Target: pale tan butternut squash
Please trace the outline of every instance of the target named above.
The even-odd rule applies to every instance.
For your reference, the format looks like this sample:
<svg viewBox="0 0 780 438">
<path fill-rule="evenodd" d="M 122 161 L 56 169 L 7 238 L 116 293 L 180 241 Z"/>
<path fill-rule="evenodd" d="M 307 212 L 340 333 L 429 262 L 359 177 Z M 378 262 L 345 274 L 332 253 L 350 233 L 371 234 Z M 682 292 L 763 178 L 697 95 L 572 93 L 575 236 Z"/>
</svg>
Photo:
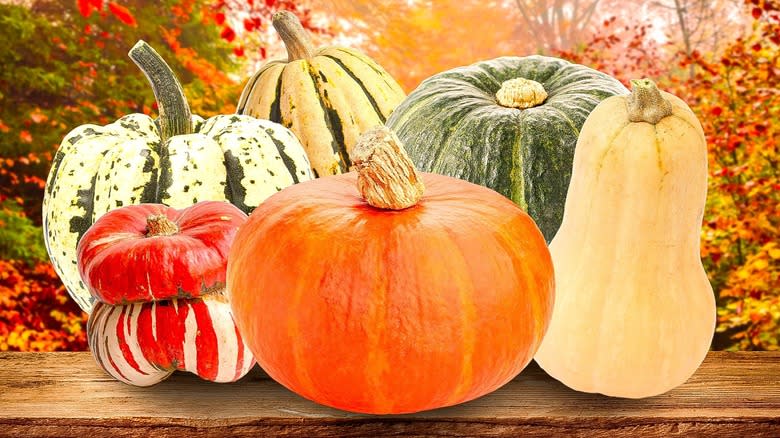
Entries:
<svg viewBox="0 0 780 438">
<path fill-rule="evenodd" d="M 562 225 L 550 245 L 555 270 L 556 296 L 551 325 L 535 357 L 540 366 L 552 376 L 575 390 L 629 398 L 650 397 L 667 391 L 685 382 L 697 369 L 709 349 L 715 326 L 715 297 L 700 260 L 700 230 L 707 189 L 707 149 L 701 125 L 689 107 L 677 97 L 657 89 L 651 80 L 636 80 L 631 94 L 611 97 L 599 104 L 586 120 L 577 142 L 572 178 L 566 200 Z"/>
</svg>

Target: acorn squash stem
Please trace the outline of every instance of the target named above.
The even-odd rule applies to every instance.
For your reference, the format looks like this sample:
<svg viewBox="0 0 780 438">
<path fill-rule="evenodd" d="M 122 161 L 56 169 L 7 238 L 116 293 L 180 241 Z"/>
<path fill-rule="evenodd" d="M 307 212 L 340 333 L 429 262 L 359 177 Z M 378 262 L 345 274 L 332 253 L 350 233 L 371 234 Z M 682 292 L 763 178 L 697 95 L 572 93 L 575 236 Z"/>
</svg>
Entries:
<svg viewBox="0 0 780 438">
<path fill-rule="evenodd" d="M 672 115 L 672 104 L 664 98 L 654 82 L 651 79 L 631 80 L 632 89 L 631 94 L 627 97 L 628 113 L 628 118 L 630 122 L 645 122 L 653 124 L 657 124 L 660 120 L 668 116 Z"/>
<path fill-rule="evenodd" d="M 143 40 L 139 40 L 133 48 L 127 54 L 145 75 L 150 83 L 157 103 L 159 114 L 157 121 L 162 142 L 173 136 L 192 133 L 191 111 L 179 81 L 171 69 L 159 54 Z"/>
<path fill-rule="evenodd" d="M 282 39 L 288 53 L 288 62 L 303 59 L 312 59 L 314 50 L 310 37 L 301 24 L 296 15 L 286 10 L 275 12 L 272 19 L 272 24 Z"/>
</svg>

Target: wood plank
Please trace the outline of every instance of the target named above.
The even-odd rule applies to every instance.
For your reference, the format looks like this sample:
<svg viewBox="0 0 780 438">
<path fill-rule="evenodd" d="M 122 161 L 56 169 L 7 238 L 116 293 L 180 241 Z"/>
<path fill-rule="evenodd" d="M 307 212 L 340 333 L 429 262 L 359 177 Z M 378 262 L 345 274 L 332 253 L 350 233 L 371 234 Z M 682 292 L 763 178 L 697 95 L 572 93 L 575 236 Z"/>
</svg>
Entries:
<svg viewBox="0 0 780 438">
<path fill-rule="evenodd" d="M 150 388 L 137 388 L 115 381 L 96 366 L 90 354 L 82 353 L 0 353 L 0 436 L 80 436 L 102 434 L 133 436 L 306 436 L 547 436 L 558 434 L 573 436 L 684 436 L 717 434 L 721 436 L 780 436 L 780 352 L 711 352 L 698 372 L 684 385 L 664 395 L 642 400 L 617 399 L 572 391 L 548 376 L 533 364 L 506 386 L 489 395 L 462 405 L 415 414 L 395 416 L 367 416 L 334 410 L 303 399 L 282 387 L 257 368 L 241 381 L 231 384 L 208 383 L 188 374 L 177 373 L 165 382 Z"/>
</svg>

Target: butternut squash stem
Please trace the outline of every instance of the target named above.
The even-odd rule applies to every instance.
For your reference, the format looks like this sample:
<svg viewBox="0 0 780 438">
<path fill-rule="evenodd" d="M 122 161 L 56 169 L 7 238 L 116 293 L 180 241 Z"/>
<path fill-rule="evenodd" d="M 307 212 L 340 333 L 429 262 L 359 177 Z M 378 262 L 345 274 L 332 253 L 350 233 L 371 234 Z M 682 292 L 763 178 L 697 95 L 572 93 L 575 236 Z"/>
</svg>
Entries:
<svg viewBox="0 0 780 438">
<path fill-rule="evenodd" d="M 313 57 L 314 49 L 309 35 L 303 27 L 296 15 L 286 10 L 282 10 L 275 13 L 272 18 L 272 24 L 280 36 L 285 46 L 288 53 L 288 62 L 303 59 L 310 59 Z"/>
<path fill-rule="evenodd" d="M 165 214 L 160 214 L 156 215 L 151 215 L 147 217 L 147 230 L 146 237 L 163 236 L 168 236 L 173 235 L 179 232 L 179 228 L 175 223 L 168 219 Z"/>
<path fill-rule="evenodd" d="M 361 135 L 357 143 L 350 154 L 351 161 L 358 173 L 357 187 L 363 198 L 370 205 L 378 209 L 400 210 L 414 206 L 420 199 L 424 192 L 424 184 L 417 173 L 413 163 L 407 154 L 401 142 L 394 133 L 384 126 L 380 126 L 370 130 Z"/>
<path fill-rule="evenodd" d="M 181 84 L 171 69 L 159 54 L 143 40 L 139 40 L 133 48 L 129 51 L 128 55 L 144 74 L 150 82 L 158 107 L 159 115 L 157 122 L 161 137 L 163 142 L 169 138 L 178 135 L 189 134 L 193 132 L 190 108 L 183 91 Z"/>
<path fill-rule="evenodd" d="M 632 122 L 646 122 L 652 124 L 657 124 L 662 119 L 673 114 L 671 103 L 663 97 L 660 91 L 652 80 L 648 79 L 635 80 L 631 80 L 632 89 L 631 93 L 627 98 L 628 119 Z"/>
</svg>

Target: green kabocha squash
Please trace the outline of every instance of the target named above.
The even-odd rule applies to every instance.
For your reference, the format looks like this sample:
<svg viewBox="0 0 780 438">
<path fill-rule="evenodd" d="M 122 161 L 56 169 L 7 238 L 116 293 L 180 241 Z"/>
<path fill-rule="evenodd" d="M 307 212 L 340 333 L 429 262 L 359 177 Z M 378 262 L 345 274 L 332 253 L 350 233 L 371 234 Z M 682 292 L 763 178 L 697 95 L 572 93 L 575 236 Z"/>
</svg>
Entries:
<svg viewBox="0 0 780 438">
<path fill-rule="evenodd" d="M 312 179 L 310 166 L 304 150 L 292 132 L 278 124 L 244 115 L 220 115 L 204 120 L 191 114 L 179 82 L 162 58 L 144 42 L 139 42 L 130 52 L 130 56 L 150 80 L 158 104 L 160 116 L 157 120 L 143 114 L 130 114 L 107 126 L 83 125 L 73 130 L 64 138 L 53 160 L 44 195 L 43 224 L 46 246 L 54 267 L 69 293 L 82 309 L 89 312 L 94 302 L 77 273 L 77 242 L 97 218 L 110 210 L 131 204 L 160 203 L 176 208 L 183 208 L 204 200 L 230 201 L 247 214 L 273 193 L 297 182 Z"/>
<path fill-rule="evenodd" d="M 491 188 L 511 199 L 531 215 L 549 243 L 560 225 L 568 187 L 571 176 L 574 151 L 580 128 L 596 105 L 609 96 L 628 93 L 627 89 L 617 80 L 601 72 L 556 58 L 540 56 L 504 57 L 450 70 L 425 79 L 393 112 L 387 123 L 407 147 L 409 155 L 420 170 L 452 176 Z"/>
<path fill-rule="evenodd" d="M 288 59 L 269 62 L 250 78 L 239 100 L 237 112 L 280 123 L 292 130 L 303 144 L 316 177 L 344 173 L 351 168 L 349 155 L 359 136 L 368 129 L 385 123 L 388 116 L 406 95 L 398 84 L 381 66 L 359 51 L 343 47 L 323 47 L 315 50 L 306 32 L 295 15 L 287 11 L 280 11 L 273 16 L 273 25 L 280 35 L 287 49 Z"/>
</svg>

